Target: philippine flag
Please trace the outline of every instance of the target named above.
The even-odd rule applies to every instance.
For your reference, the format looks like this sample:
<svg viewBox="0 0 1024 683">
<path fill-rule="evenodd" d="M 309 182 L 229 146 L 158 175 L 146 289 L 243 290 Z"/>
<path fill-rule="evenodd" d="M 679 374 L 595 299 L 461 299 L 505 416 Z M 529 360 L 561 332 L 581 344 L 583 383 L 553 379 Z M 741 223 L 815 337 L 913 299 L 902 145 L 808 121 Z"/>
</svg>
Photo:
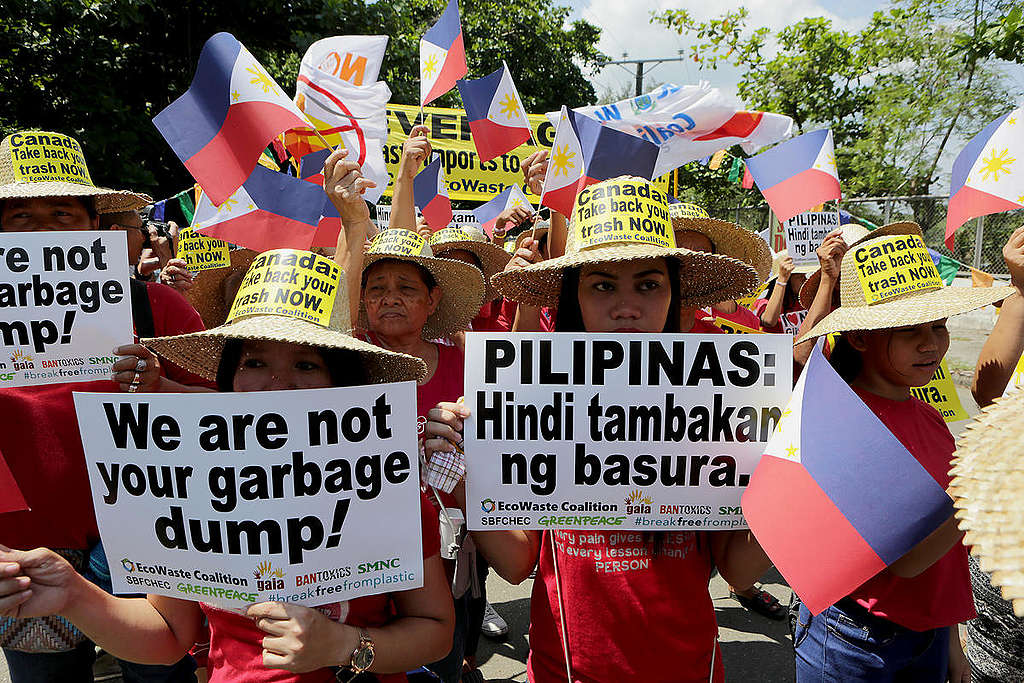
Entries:
<svg viewBox="0 0 1024 683">
<path fill-rule="evenodd" d="M 424 35 L 420 42 L 420 104 L 425 105 L 449 91 L 468 72 L 457 0 L 450 0 L 439 20 Z"/>
<path fill-rule="evenodd" d="M 340 215 L 324 191 L 323 193 L 323 206 L 317 228 L 312 243 L 312 247 L 326 247 L 333 248 L 337 246 L 337 241 L 342 225 Z M 323 149 L 310 153 L 300 159 L 299 178 L 322 188 L 324 179 L 323 172 L 323 165 L 332 150 Z"/>
<path fill-rule="evenodd" d="M 457 85 L 462 98 L 469 123 L 474 144 L 481 161 L 488 161 L 519 146 L 531 139 L 531 128 L 523 105 L 507 65 L 503 62 L 503 67 L 483 78 L 475 80 L 458 80 Z"/>
<path fill-rule="evenodd" d="M 518 206 L 528 207 L 533 213 L 533 206 L 518 185 L 511 185 L 493 199 L 473 210 L 473 214 L 488 236 L 493 239 L 493 233 L 498 216 L 507 209 Z"/>
<path fill-rule="evenodd" d="M 781 223 L 825 201 L 842 198 L 834 151 L 833 137 L 830 129 L 821 129 L 788 140 L 767 151 L 745 160 L 747 167 L 758 187 Z"/>
<path fill-rule="evenodd" d="M 743 512 L 761 547 L 815 616 L 893 563 L 945 522 L 953 514 L 952 501 L 942 487 L 839 376 L 821 352 L 822 341 L 818 341 L 743 496 Z"/>
<path fill-rule="evenodd" d="M 990 123 L 965 146 L 953 164 L 945 239 L 948 248 L 953 249 L 955 231 L 970 218 L 1016 209 L 1024 207 L 1024 175 L 1021 171 L 1024 153 L 1024 105 Z"/>
<path fill-rule="evenodd" d="M 447 227 L 453 218 L 453 213 L 441 161 L 440 155 L 435 154 L 433 160 L 420 171 L 414 179 L 414 199 L 421 212 L 430 228 L 434 231 Z"/>
<path fill-rule="evenodd" d="M 312 128 L 309 121 L 246 48 L 229 33 L 221 32 L 210 38 L 203 47 L 194 77 L 188 90 L 152 119 L 156 127 L 214 204 L 220 205 L 249 177 L 268 143 L 285 130 L 298 127 Z"/>
<path fill-rule="evenodd" d="M 323 189 L 311 183 L 257 165 L 247 180 L 236 192 L 218 206 L 214 205 L 209 196 L 204 193 L 197 206 L 192 226 L 197 232 L 260 252 L 277 248 L 309 249 L 321 217 L 325 196 Z"/>
</svg>

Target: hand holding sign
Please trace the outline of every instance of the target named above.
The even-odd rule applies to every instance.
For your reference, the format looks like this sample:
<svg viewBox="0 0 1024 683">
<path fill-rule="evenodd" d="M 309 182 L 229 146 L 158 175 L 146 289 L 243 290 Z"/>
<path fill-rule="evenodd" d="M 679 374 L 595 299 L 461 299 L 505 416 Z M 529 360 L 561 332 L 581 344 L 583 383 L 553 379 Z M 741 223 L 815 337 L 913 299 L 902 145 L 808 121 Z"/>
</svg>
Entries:
<svg viewBox="0 0 1024 683">
<path fill-rule="evenodd" d="M 246 613 L 267 636 L 262 639 L 262 661 L 264 668 L 281 669 L 297 673 L 304 673 L 339 664 L 339 653 L 350 653 L 358 647 L 360 640 L 358 630 L 351 626 L 333 621 L 316 609 L 278 602 L 265 602 L 251 606 Z"/>
<path fill-rule="evenodd" d="M 839 278 L 842 259 L 849 247 L 842 238 L 841 230 L 831 231 L 816 251 L 821 270 L 822 277 L 836 282 Z"/>
<path fill-rule="evenodd" d="M 403 143 L 401 159 L 397 176 L 410 180 L 415 177 L 424 161 L 431 158 L 432 148 L 428 138 L 429 130 L 425 125 L 417 125 L 410 131 L 408 139 Z"/>
<path fill-rule="evenodd" d="M 543 184 L 548 166 L 548 150 L 541 150 L 533 153 L 523 160 L 521 166 L 526 184 L 530 191 L 534 194 L 538 196 L 542 195 Z"/>
<path fill-rule="evenodd" d="M 42 548 L 27 551 L 13 550 L 0 544 L 0 617 L 24 618 L 62 613 L 67 606 L 73 603 L 74 588 L 78 582 L 85 581 L 64 558 L 51 550 Z"/>
</svg>

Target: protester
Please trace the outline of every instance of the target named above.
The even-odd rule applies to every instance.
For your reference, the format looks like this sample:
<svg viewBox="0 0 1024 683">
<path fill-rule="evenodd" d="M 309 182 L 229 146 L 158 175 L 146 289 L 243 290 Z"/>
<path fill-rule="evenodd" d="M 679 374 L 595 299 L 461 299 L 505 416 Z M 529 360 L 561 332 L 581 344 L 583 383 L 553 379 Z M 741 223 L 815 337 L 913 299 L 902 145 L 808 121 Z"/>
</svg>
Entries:
<svg viewBox="0 0 1024 683">
<path fill-rule="evenodd" d="M 535 567 L 537 572 L 531 603 L 529 679 L 540 683 L 551 681 L 724 681 L 714 610 L 707 587 L 713 565 L 734 585 L 751 585 L 770 564 L 748 531 L 716 532 L 640 532 L 619 534 L 614 556 L 649 558 L 648 568 L 598 572 L 593 554 L 608 555 L 610 531 L 496 531 L 471 534 L 497 573 L 512 583 L 521 583 Z M 750 266 L 728 257 L 630 240 L 627 233 L 621 240 L 590 246 L 571 224 L 564 256 L 498 274 L 494 283 L 506 297 L 533 306 L 558 306 L 557 331 L 637 334 L 679 331 L 680 307 L 700 307 L 739 296 L 753 287 L 757 277 Z M 427 451 L 452 451 L 461 439 L 462 420 L 470 414 L 463 404 L 444 403 L 429 414 Z M 617 179 L 604 184 L 623 182 L 647 183 L 639 179 Z M 461 505 L 465 504 L 463 488 L 457 488 Z"/>
<path fill-rule="evenodd" d="M 476 331 L 509 331 L 509 327 L 500 323 L 502 298 L 490 282 L 492 276 L 504 269 L 511 257 L 506 251 L 488 240 L 483 232 L 470 226 L 440 229 L 429 238 L 429 244 L 434 254 L 439 257 L 461 261 L 475 267 L 481 274 L 486 287 L 485 292 L 485 302 L 477 315 L 472 321 L 469 329 Z"/>
<path fill-rule="evenodd" d="M 1024 680 L 1024 621 L 1015 616 L 1012 604 L 1004 599 L 988 573 L 982 570 L 978 558 L 971 556 L 968 561 L 978 617 L 967 624 L 970 645 L 967 652 L 973 682 L 982 683 Z M 972 386 L 973 395 L 980 408 L 988 407 L 999 395 L 1017 388 L 1007 386 L 1024 349 L 1024 226 L 1012 232 L 1003 250 L 1003 256 L 1015 291 L 1003 301 L 994 327 L 982 349 L 975 369 Z"/>
<path fill-rule="evenodd" d="M 918 226 L 905 224 L 880 237 L 872 236 L 847 252 L 842 261 L 841 305 L 798 341 L 839 332 L 829 358 L 835 368 L 874 413 L 945 490 L 949 484 L 949 466 L 955 443 L 940 413 L 911 394 L 911 389 L 929 383 L 950 345 L 946 318 L 1001 300 L 1010 294 L 1011 288 L 974 289 L 944 288 L 920 239 Z M 881 680 L 965 681 L 967 664 L 959 639 L 958 624 L 974 618 L 966 551 L 952 515 L 941 527 L 886 569 L 814 618 L 802 605 L 796 631 L 797 681 L 818 681 L 829 678 L 853 681 Z M 921 263 L 925 272 L 917 271 L 918 285 L 909 292 L 897 283 L 909 280 L 885 259 L 896 253 L 908 263 Z M 860 279 L 858 267 L 870 274 L 874 259 L 885 260 L 888 280 Z"/>
<path fill-rule="evenodd" d="M 105 573 L 106 565 L 99 539 L 72 397 L 74 391 L 183 391 L 207 390 L 204 380 L 172 364 L 164 363 L 140 344 L 127 344 L 112 351 L 121 358 L 112 365 L 112 380 L 104 380 L 0 389 L 0 448 L 31 509 L 4 515 L 0 529 L 0 544 L 31 548 L 43 546 L 57 550 L 79 571 L 89 571 L 90 563 Z M 39 131 L 13 133 L 0 141 L 0 231 L 25 232 L 60 230 L 97 230 L 100 226 L 101 212 L 132 215 L 152 200 L 146 195 L 94 186 L 77 141 L 67 136 Z M 52 619 L 0 619 L 0 639 L 13 683 L 46 680 L 91 680 L 95 646 L 71 625 Z M 137 335 L 186 333 L 203 329 L 198 315 L 175 291 L 157 283 L 134 283 L 130 291 Z M 63 179 L 36 180 L 17 177 L 12 160 L 13 144 L 25 145 L 30 138 L 74 149 L 81 163 L 72 162 L 76 172 Z M 185 657 L 172 667 L 144 667 L 121 662 L 122 672 L 136 681 L 193 681 L 194 661 Z"/>
</svg>

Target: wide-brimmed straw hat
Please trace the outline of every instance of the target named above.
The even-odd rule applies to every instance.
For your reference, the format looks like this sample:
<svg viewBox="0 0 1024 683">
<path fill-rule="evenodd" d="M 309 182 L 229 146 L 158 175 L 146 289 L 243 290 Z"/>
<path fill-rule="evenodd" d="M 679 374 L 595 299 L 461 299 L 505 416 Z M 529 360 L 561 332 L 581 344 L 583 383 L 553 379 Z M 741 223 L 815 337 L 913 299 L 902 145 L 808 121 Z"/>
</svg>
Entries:
<svg viewBox="0 0 1024 683">
<path fill-rule="evenodd" d="M 492 281 L 504 297 L 527 305 L 557 307 L 564 271 L 588 264 L 662 258 L 673 258 L 679 263 L 682 306 L 701 307 L 743 296 L 756 287 L 759 278 L 752 267 L 735 258 L 676 247 L 666 196 L 648 181 L 634 177 L 619 177 L 584 188 L 578 194 L 563 256 L 533 264 L 521 269 L 505 271 L 496 275 Z M 640 204 L 640 211 L 614 209 L 629 204 Z"/>
<path fill-rule="evenodd" d="M 952 479 L 948 492 L 953 497 L 960 529 L 966 532 L 965 544 L 971 546 L 971 553 L 979 557 L 981 568 L 990 573 L 993 585 L 1001 586 L 1003 598 L 1012 602 L 1015 615 L 1024 618 L 1024 496 L 1020 495 L 1024 487 L 1024 422 L 1020 419 L 1024 411 L 1024 391 L 1017 391 L 1000 399 L 983 411 L 960 436 L 951 471 Z"/>
<path fill-rule="evenodd" d="M 842 226 L 842 236 L 848 248 L 859 244 L 868 239 L 905 233 L 909 229 L 919 229 L 919 225 L 913 222 L 900 221 L 883 226 L 872 231 L 865 227 L 855 223 L 849 223 Z M 804 283 L 800 289 L 799 296 L 800 303 L 805 309 L 809 309 L 817 293 L 821 279 L 821 270 L 819 265 Z"/>
<path fill-rule="evenodd" d="M 691 230 L 703 234 L 711 241 L 715 253 L 732 257 L 740 260 L 753 267 L 759 279 L 759 284 L 767 279 L 771 270 L 772 254 L 767 244 L 756 234 L 734 223 L 728 221 L 711 218 L 703 208 L 691 204 L 679 203 L 668 206 L 674 231 Z"/>
<path fill-rule="evenodd" d="M 410 355 L 389 351 L 352 336 L 348 295 L 344 273 L 333 262 L 310 252 L 295 250 L 273 250 L 259 255 L 251 262 L 226 323 L 213 328 L 189 334 L 143 339 L 142 343 L 177 365 L 207 379 L 215 380 L 225 344 L 228 339 L 277 341 L 331 349 L 348 349 L 358 353 L 372 383 L 419 380 L 427 372 L 423 361 Z M 302 272 L 316 276 L 326 290 L 333 288 L 334 296 L 326 295 L 321 300 L 322 315 L 317 317 L 314 310 L 297 306 L 273 304 L 279 292 L 289 291 L 289 286 L 277 282 L 286 278 L 269 278 L 266 273 L 282 271 L 289 258 L 293 261 L 299 259 L 311 265 L 302 268 Z M 327 301 L 332 304 L 327 315 Z"/>
<path fill-rule="evenodd" d="M 511 257 L 503 248 L 489 241 L 482 231 L 472 226 L 456 226 L 439 230 L 432 235 L 429 241 L 432 252 L 443 258 L 444 253 L 451 250 L 466 250 L 475 255 L 481 264 L 486 289 L 485 300 L 490 302 L 499 296 L 498 292 L 490 283 L 490 277 L 504 269 Z"/>
<path fill-rule="evenodd" d="M 139 209 L 153 201 L 152 197 L 141 193 L 98 187 L 93 184 L 81 147 L 77 140 L 66 135 L 43 131 L 20 131 L 5 137 L 0 143 L 0 201 L 18 198 L 59 197 L 94 197 L 96 213 L 115 213 Z"/>
<path fill-rule="evenodd" d="M 531 238 L 536 239 L 541 242 L 546 238 L 550 230 L 550 221 L 538 221 L 532 226 L 524 226 L 513 232 L 508 233 L 505 238 L 503 246 L 505 251 L 512 255 L 516 252 L 526 239 Z"/>
<path fill-rule="evenodd" d="M 229 252 L 230 264 L 225 267 L 201 271 L 194 276 L 193 285 L 184 295 L 200 315 L 206 328 L 212 328 L 225 323 L 234 296 L 243 277 L 254 259 L 259 254 L 251 249 L 237 249 Z"/>
<path fill-rule="evenodd" d="M 976 288 L 945 287 L 924 244 L 920 229 L 916 224 L 906 223 L 900 228 L 891 227 L 886 236 L 873 236 L 850 248 L 843 257 L 839 283 L 841 305 L 796 341 L 838 332 L 885 329 L 917 325 L 953 316 L 1000 301 L 1016 291 L 1011 287 Z"/>
<path fill-rule="evenodd" d="M 476 267 L 463 262 L 434 256 L 431 247 L 421 236 L 410 230 L 391 228 L 376 236 L 364 256 L 362 271 L 364 275 L 371 266 L 379 261 L 389 259 L 411 262 L 424 268 L 433 276 L 442 293 L 440 302 L 435 312 L 428 317 L 423 330 L 423 339 L 444 338 L 466 329 L 485 301 L 485 286 L 482 274 Z M 360 302 L 359 323 L 361 328 L 368 329 L 365 302 Z"/>
</svg>

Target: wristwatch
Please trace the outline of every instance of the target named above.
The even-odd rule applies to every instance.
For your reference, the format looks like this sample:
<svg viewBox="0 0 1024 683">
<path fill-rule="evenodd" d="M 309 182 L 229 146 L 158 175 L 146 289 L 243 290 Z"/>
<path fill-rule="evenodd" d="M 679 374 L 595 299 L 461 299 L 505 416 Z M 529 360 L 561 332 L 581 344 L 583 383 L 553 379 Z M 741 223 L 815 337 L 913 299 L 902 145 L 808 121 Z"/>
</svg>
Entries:
<svg viewBox="0 0 1024 683">
<path fill-rule="evenodd" d="M 358 675 L 368 670 L 372 665 L 375 655 L 375 648 L 374 643 L 368 632 L 364 627 L 359 628 L 360 640 L 358 645 L 352 653 L 349 667 Z"/>
</svg>

